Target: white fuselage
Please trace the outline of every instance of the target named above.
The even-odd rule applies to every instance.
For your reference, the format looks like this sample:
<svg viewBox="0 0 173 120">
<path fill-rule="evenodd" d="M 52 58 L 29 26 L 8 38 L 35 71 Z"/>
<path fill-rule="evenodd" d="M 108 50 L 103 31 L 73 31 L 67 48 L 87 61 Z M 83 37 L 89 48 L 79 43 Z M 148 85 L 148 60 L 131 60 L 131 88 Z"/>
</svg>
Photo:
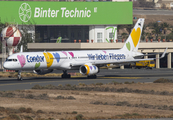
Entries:
<svg viewBox="0 0 173 120">
<path fill-rule="evenodd" d="M 86 63 L 99 64 L 97 63 L 103 64 L 105 63 L 106 64 L 110 62 L 126 61 L 127 60 L 133 59 L 133 58 L 130 54 L 130 52 L 119 50 L 82 50 L 80 51 L 53 51 L 47 52 L 49 51 L 39 52 L 26 52 L 18 53 L 14 54 L 9 57 L 8 58 L 4 64 L 4 68 L 14 70 L 30 70 L 49 69 L 60 69 L 65 70 L 72 69 L 74 64 L 79 66 L 82 65 Z M 76 68 L 79 69 L 79 68 L 80 67 Z"/>
</svg>

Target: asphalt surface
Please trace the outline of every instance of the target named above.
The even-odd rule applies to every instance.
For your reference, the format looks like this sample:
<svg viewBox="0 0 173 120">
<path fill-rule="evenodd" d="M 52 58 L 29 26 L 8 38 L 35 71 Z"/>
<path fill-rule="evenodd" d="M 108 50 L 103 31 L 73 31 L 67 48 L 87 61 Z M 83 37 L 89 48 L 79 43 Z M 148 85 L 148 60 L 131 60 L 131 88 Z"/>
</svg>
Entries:
<svg viewBox="0 0 173 120">
<path fill-rule="evenodd" d="M 17 79 L 13 78 L 0 78 L 0 91 L 18 90 L 30 89 L 35 85 L 37 84 L 42 85 L 46 85 L 51 84 L 57 86 L 55 85 L 63 84 L 61 85 L 69 84 L 73 84 L 71 85 L 82 83 L 88 84 L 101 82 L 102 83 L 108 83 L 113 81 L 120 82 L 126 82 L 126 81 L 130 82 L 134 81 L 135 82 L 152 82 L 160 78 L 164 78 L 171 79 L 173 78 L 173 69 L 151 69 L 153 70 L 147 69 L 127 69 L 121 70 L 123 69 L 104 70 L 102 69 L 98 75 L 98 78 L 96 79 L 87 79 L 87 77 L 86 76 L 80 77 L 73 77 L 70 79 L 63 79 L 59 77 L 47 77 L 41 78 L 43 77 L 33 78 L 24 78 L 24 80 L 22 81 L 17 81 Z M 159 119 L 123 119 L 126 120 L 172 120 L 172 118 L 161 118 Z M 77 72 L 79 71 L 69 71 L 70 73 Z M 61 73 L 61 71 L 55 71 L 53 72 Z M 119 120 L 121 119 L 117 119 L 115 120 Z"/>
<path fill-rule="evenodd" d="M 123 69 L 125 70 L 119 69 L 114 69 L 110 70 L 102 69 L 98 75 L 97 79 L 87 79 L 87 77 L 86 76 L 78 77 L 73 77 L 70 79 L 63 79 L 59 77 L 37 77 L 23 78 L 23 81 L 19 81 L 15 78 L 0 78 L 0 91 L 19 90 L 30 89 L 35 85 L 37 84 L 42 85 L 46 85 L 51 84 L 57 86 L 60 84 L 64 85 L 66 84 L 77 85 L 80 83 L 90 84 L 95 83 L 110 83 L 114 81 L 119 82 L 127 82 L 125 81 L 131 82 L 133 81 L 137 83 L 138 82 L 152 82 L 160 78 L 164 78 L 171 79 L 173 78 L 173 69 L 152 69 L 154 70 L 146 69 Z M 69 71 L 70 73 L 77 72 L 79 71 Z M 61 71 L 60 71 L 56 71 L 54 72 L 61 73 Z"/>
<path fill-rule="evenodd" d="M 168 15 L 172 16 L 173 14 L 173 10 L 133 10 L 133 14 L 136 15 Z"/>
</svg>

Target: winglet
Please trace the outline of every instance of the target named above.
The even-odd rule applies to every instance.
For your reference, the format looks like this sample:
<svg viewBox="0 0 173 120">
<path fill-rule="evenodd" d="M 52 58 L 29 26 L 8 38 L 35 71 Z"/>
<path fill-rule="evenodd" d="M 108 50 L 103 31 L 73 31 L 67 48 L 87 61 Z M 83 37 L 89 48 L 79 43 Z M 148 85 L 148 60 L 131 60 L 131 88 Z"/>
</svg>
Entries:
<svg viewBox="0 0 173 120">
<path fill-rule="evenodd" d="M 164 57 L 168 48 L 169 47 L 167 47 L 164 52 L 160 58 L 160 59 Z"/>
<path fill-rule="evenodd" d="M 23 52 L 23 45 L 21 45 L 20 52 Z"/>
</svg>

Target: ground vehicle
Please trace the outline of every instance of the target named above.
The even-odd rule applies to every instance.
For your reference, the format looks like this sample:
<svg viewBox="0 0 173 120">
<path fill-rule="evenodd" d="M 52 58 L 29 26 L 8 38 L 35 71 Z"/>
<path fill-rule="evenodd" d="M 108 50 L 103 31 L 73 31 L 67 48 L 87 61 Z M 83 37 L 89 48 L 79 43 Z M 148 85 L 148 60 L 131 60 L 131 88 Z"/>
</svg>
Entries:
<svg viewBox="0 0 173 120">
<path fill-rule="evenodd" d="M 153 60 L 143 60 L 145 61 L 141 61 L 134 63 L 136 64 L 131 64 L 131 66 L 139 69 L 142 68 L 148 68 L 153 69 L 151 68 L 155 67 L 155 61 Z"/>
</svg>

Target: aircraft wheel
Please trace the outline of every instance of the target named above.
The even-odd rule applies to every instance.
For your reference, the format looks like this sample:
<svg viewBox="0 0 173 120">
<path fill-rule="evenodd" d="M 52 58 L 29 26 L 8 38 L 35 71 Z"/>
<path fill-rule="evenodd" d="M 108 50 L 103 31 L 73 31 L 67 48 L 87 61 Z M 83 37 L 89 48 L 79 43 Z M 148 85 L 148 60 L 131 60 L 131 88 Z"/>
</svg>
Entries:
<svg viewBox="0 0 173 120">
<path fill-rule="evenodd" d="M 67 74 L 67 78 L 71 78 L 71 75 L 69 74 Z"/>
<path fill-rule="evenodd" d="M 22 81 L 23 80 L 21 74 L 21 70 L 19 70 L 18 73 L 18 78 L 16 78 L 20 81 Z"/>
<path fill-rule="evenodd" d="M 71 78 L 71 75 L 69 74 L 63 74 L 62 73 L 61 78 Z"/>
<path fill-rule="evenodd" d="M 62 73 L 61 78 L 65 78 L 65 74 L 63 74 Z"/>
<path fill-rule="evenodd" d="M 97 77 L 97 75 L 94 75 L 95 80 Z"/>
<path fill-rule="evenodd" d="M 23 80 L 21 76 L 18 76 L 18 80 L 21 81 Z"/>
<path fill-rule="evenodd" d="M 88 79 L 96 79 L 97 77 L 97 75 L 90 75 L 92 76 L 87 76 Z"/>
</svg>

